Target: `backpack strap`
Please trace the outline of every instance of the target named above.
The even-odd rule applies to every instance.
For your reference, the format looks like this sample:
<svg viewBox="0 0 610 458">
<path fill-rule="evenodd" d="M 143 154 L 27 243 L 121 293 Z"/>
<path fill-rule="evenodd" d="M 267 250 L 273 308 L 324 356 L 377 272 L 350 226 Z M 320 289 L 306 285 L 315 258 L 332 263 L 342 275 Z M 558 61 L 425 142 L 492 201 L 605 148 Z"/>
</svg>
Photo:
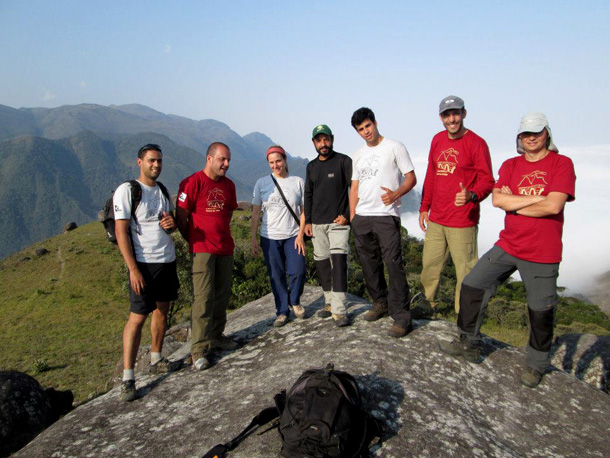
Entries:
<svg viewBox="0 0 610 458">
<path fill-rule="evenodd" d="M 131 218 L 135 220 L 136 226 L 138 222 L 135 213 L 136 209 L 140 203 L 142 198 L 142 188 L 140 184 L 137 180 L 129 180 L 128 183 L 130 184 L 131 194 Z"/>
<path fill-rule="evenodd" d="M 279 417 L 280 413 L 276 407 L 269 407 L 258 413 L 252 420 L 249 425 L 230 441 L 224 444 L 218 444 L 206 453 L 202 458 L 220 458 L 225 457 L 227 452 L 234 449 L 255 429 L 266 424 Z"/>
<path fill-rule="evenodd" d="M 164 184 L 156 180 L 156 183 L 159 187 L 161 189 L 162 193 L 171 204 L 171 197 L 167 189 Z"/>
<path fill-rule="evenodd" d="M 142 199 L 142 188 L 140 184 L 137 180 L 129 180 L 128 182 L 131 187 L 131 216 L 135 221 L 137 226 L 138 222 L 135 212 Z M 171 197 L 167 189 L 164 184 L 156 180 L 156 183 L 159 187 L 162 193 L 171 205 Z"/>
</svg>

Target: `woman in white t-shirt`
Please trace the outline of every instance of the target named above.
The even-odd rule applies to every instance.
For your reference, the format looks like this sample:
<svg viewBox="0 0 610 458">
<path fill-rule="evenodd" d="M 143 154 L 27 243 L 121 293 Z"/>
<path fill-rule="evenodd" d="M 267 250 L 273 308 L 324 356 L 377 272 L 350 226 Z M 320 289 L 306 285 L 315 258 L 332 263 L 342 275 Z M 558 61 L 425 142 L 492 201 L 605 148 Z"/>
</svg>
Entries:
<svg viewBox="0 0 610 458">
<path fill-rule="evenodd" d="M 251 225 L 252 234 L 251 245 L 252 255 L 257 256 L 262 248 L 276 305 L 276 319 L 273 325 L 277 327 L 285 325 L 290 317 L 290 307 L 297 317 L 301 318 L 305 317 L 305 309 L 300 304 L 300 297 L 303 291 L 306 275 L 305 248 L 303 239 L 305 222 L 303 210 L 304 206 L 304 182 L 301 177 L 289 176 L 285 150 L 280 146 L 271 146 L 266 155 L 272 174 L 261 178 L 255 184 L 252 202 L 253 206 Z M 257 236 L 261 210 L 264 211 L 260 227 L 260 245 Z"/>
</svg>

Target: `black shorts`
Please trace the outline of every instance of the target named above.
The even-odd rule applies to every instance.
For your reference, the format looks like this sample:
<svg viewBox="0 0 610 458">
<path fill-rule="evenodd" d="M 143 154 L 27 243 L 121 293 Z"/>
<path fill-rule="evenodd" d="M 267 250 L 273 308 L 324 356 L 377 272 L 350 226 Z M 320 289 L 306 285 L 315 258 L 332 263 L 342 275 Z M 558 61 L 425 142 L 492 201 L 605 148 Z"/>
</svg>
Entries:
<svg viewBox="0 0 610 458">
<path fill-rule="evenodd" d="M 130 282 L 130 312 L 142 315 L 146 315 L 154 311 L 157 307 L 156 302 L 169 302 L 178 298 L 179 282 L 176 269 L 176 261 L 169 263 L 143 263 L 137 262 L 138 268 L 142 274 L 146 285 L 141 295 L 136 294 L 131 287 Z"/>
</svg>

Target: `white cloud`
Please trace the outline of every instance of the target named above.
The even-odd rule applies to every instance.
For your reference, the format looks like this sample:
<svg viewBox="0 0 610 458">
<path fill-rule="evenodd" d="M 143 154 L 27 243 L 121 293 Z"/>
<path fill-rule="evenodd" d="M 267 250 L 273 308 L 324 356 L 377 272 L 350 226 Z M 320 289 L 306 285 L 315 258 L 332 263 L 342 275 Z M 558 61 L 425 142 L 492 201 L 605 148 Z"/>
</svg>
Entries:
<svg viewBox="0 0 610 458">
<path fill-rule="evenodd" d="M 44 101 L 48 101 L 52 100 L 56 98 L 56 95 L 50 91 L 49 90 L 45 90 L 42 98 Z"/>
<path fill-rule="evenodd" d="M 167 54 L 171 53 L 172 49 L 171 45 L 167 44 L 164 47 L 164 53 Z"/>
</svg>

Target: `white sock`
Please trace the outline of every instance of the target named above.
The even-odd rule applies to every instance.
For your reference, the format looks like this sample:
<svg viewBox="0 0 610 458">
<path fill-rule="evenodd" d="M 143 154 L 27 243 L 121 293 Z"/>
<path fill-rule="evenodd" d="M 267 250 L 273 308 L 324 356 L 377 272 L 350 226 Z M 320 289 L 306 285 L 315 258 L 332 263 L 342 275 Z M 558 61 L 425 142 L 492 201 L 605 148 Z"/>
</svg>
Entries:
<svg viewBox="0 0 610 458">
<path fill-rule="evenodd" d="M 162 359 L 162 355 L 161 352 L 151 352 L 151 365 L 153 365 L 155 364 Z"/>
<path fill-rule="evenodd" d="M 124 369 L 123 374 L 123 381 L 134 380 L 135 380 L 135 376 L 134 369 Z"/>
</svg>

